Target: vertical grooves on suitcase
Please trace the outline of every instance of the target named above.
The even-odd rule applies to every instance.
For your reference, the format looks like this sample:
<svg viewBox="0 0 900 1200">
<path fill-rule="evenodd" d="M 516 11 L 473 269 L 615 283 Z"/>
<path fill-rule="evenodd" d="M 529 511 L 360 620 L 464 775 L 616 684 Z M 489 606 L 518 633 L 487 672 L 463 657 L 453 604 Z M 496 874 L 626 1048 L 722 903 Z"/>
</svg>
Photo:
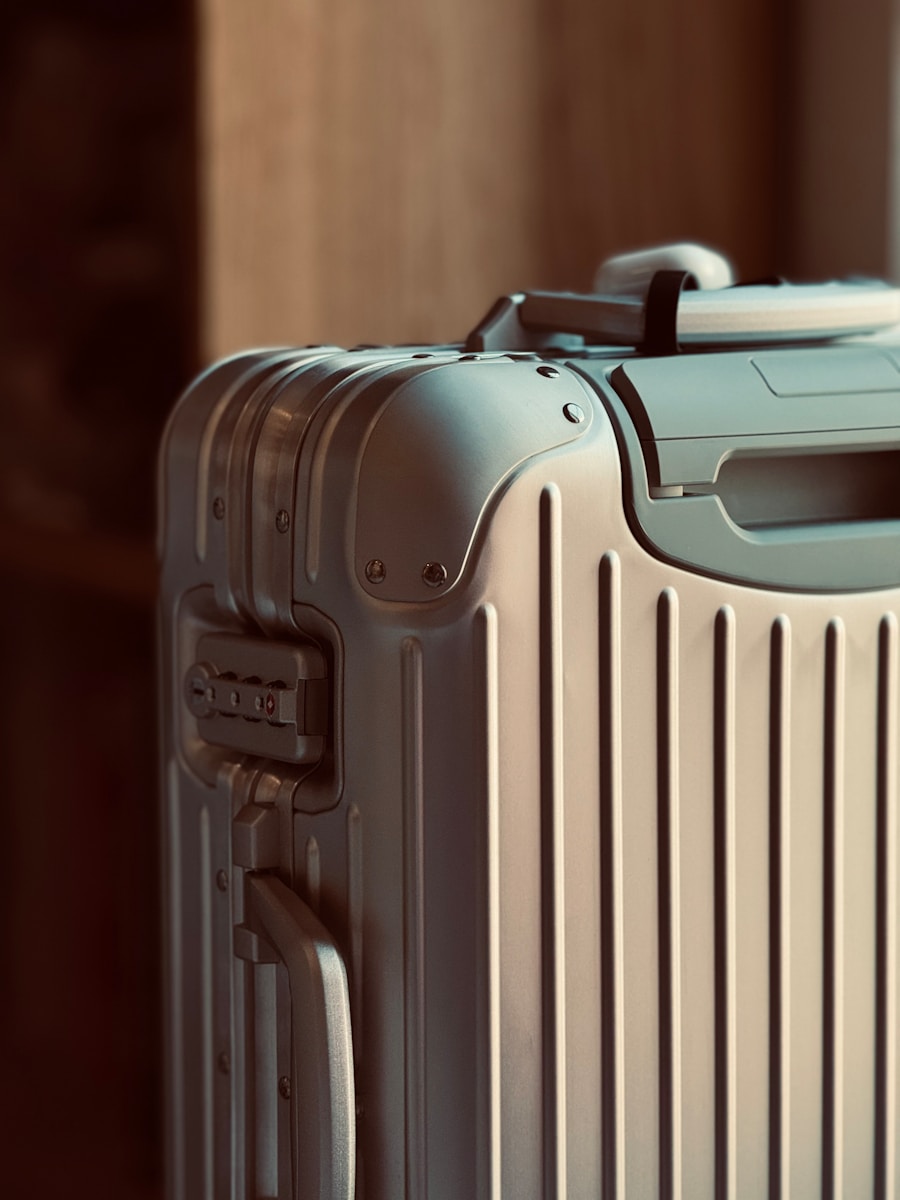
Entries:
<svg viewBox="0 0 900 1200">
<path fill-rule="evenodd" d="M 225 434 L 229 439 L 233 434 L 233 426 L 239 418 L 240 409 L 230 412 L 238 395 L 252 383 L 264 378 L 267 372 L 284 360 L 284 356 L 267 356 L 264 351 L 260 356 L 251 357 L 245 370 L 240 372 L 220 395 L 205 419 L 201 438 L 197 450 L 196 495 L 196 525 L 194 543 L 195 552 L 198 562 L 205 562 L 210 538 L 210 517 L 212 510 L 211 495 L 216 486 L 225 486 L 228 481 L 214 478 L 215 473 L 214 462 L 217 440 L 221 437 L 223 424 L 230 416 L 230 426 Z"/>
<path fill-rule="evenodd" d="M 716 1093 L 716 1200 L 736 1200 L 736 1026 L 735 827 L 735 614 L 727 604 L 718 610 L 715 621 L 714 686 L 714 832 L 715 856 L 714 879 L 715 901 L 715 986 L 716 1042 L 715 1065 Z"/>
<path fill-rule="evenodd" d="M 166 914 L 165 932 L 168 953 L 165 1084 L 170 1099 L 166 1132 L 166 1183 L 173 1200 L 185 1200 L 186 1130 L 187 1091 L 189 1076 L 186 1058 L 184 1018 L 185 1004 L 185 957 L 183 932 L 185 924 L 183 897 L 184 874 L 177 763 L 173 758 L 167 766 L 168 860 L 166 864 Z"/>
<path fill-rule="evenodd" d="M 253 615 L 253 532 L 253 478 L 258 447 L 264 424 L 286 379 L 298 369 L 292 355 L 285 363 L 276 358 L 269 360 L 269 370 L 260 373 L 252 392 L 236 415 L 227 450 L 227 465 L 224 478 L 227 518 L 224 523 L 227 577 L 233 601 L 241 611 Z"/>
<path fill-rule="evenodd" d="M 559 490 L 553 483 L 542 490 L 540 502 L 540 734 L 542 882 L 542 930 L 544 1046 L 544 1200 L 567 1200 L 566 1158 L 565 977 L 565 922 L 563 793 L 562 628 L 561 499 Z"/>
<path fill-rule="evenodd" d="M 349 979 L 353 1059 L 357 1096 L 357 1134 L 364 1098 L 360 1091 L 363 1084 L 362 1065 L 364 1060 L 363 955 L 363 833 L 361 812 L 356 804 L 350 804 L 347 811 L 347 904 L 349 947 Z M 356 1200 L 365 1200 L 365 1165 L 361 1138 L 357 1135 L 356 1148 Z"/>
<path fill-rule="evenodd" d="M 487 1200 L 502 1200 L 501 1045 L 500 984 L 500 869 L 499 814 L 499 748 L 498 637 L 497 612 L 493 605 L 485 604 L 477 611 L 476 632 L 483 669 L 483 690 L 481 713 L 484 742 L 485 811 L 483 829 L 483 900 L 479 907 L 486 915 L 486 929 L 482 938 L 485 949 L 480 969 L 479 990 L 479 1060 L 484 1066 L 478 1089 L 479 1164 L 479 1196 Z"/>
<path fill-rule="evenodd" d="M 257 388 L 259 399 L 252 409 L 249 404 L 239 416 L 230 448 L 227 476 L 227 491 L 226 510 L 231 509 L 225 528 L 226 537 L 228 578 L 230 590 L 241 609 L 253 614 L 253 524 L 252 517 L 253 495 L 252 479 L 257 449 L 263 424 L 277 396 L 277 383 L 284 379 L 284 371 Z"/>
<path fill-rule="evenodd" d="M 353 1041 L 354 1057 L 358 1067 L 362 1061 L 363 1045 L 363 1014 L 362 991 L 363 969 L 363 889 L 362 818 L 357 804 L 350 804 L 347 813 L 347 851 L 348 859 L 347 882 L 347 903 L 350 950 L 350 984 L 353 1019 Z"/>
<path fill-rule="evenodd" d="M 214 1094 L 214 1071 L 213 1018 L 214 1010 L 212 882 L 210 817 L 208 809 L 205 805 L 199 813 L 200 873 L 201 929 L 202 1039 L 204 1200 L 212 1200 L 214 1188 L 214 1119 L 215 1115 Z"/>
<path fill-rule="evenodd" d="M 876 1027 L 876 1109 L 875 1200 L 891 1200 L 896 1194 L 896 1077 L 897 1061 L 897 774 L 896 745 L 898 708 L 897 697 L 898 627 L 894 613 L 882 617 L 879 629 L 877 760 L 877 834 L 878 856 L 877 878 Z"/>
<path fill-rule="evenodd" d="M 770 990 L 769 1011 L 769 1200 L 788 1200 L 790 1193 L 790 921 L 790 793 L 791 627 L 787 617 L 779 616 L 772 625 L 770 650 L 769 769 L 769 881 Z"/>
<path fill-rule="evenodd" d="M 422 645 L 416 638 L 406 637 L 402 644 L 403 811 L 404 815 L 404 934 L 406 1061 L 406 1112 L 405 1116 L 406 1200 L 425 1200 L 427 1175 L 426 1120 L 424 959 L 425 955 L 424 902 L 424 851 L 423 712 L 424 678 Z"/>
<path fill-rule="evenodd" d="M 660 1098 L 660 1200 L 680 1200 L 682 1175 L 681 1078 L 681 1009 L 679 771 L 678 742 L 678 659 L 679 619 L 678 594 L 671 588 L 666 588 L 659 597 L 657 615 L 658 874 Z"/>
<path fill-rule="evenodd" d="M 624 1065 L 623 864 L 622 826 L 621 631 L 621 569 L 618 555 L 610 551 L 600 560 L 598 617 L 599 631 L 599 693 L 600 791 L 601 968 L 602 1142 L 603 1200 L 623 1200 L 625 1193 Z"/>
<path fill-rule="evenodd" d="M 843 622 L 837 617 L 827 626 L 825 652 L 824 756 L 824 850 L 823 897 L 824 926 L 823 1067 L 823 1198 L 835 1200 L 842 1195 L 843 1055 L 843 1002 L 844 816 L 845 632 Z"/>
</svg>

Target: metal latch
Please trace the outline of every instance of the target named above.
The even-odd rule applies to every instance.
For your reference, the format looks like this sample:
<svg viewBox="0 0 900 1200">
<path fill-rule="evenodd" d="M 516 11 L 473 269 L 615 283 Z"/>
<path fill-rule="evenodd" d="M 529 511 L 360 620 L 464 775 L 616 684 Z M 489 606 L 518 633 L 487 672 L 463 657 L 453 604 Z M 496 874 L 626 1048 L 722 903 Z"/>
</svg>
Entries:
<svg viewBox="0 0 900 1200">
<path fill-rule="evenodd" d="M 312 643 L 281 643 L 235 635 L 211 634 L 199 639 L 197 660 L 184 677 L 184 695 L 189 710 L 196 719 L 199 734 L 206 742 L 246 753 L 296 763 L 316 763 L 323 755 L 328 723 L 329 698 L 325 659 L 320 649 Z"/>
</svg>

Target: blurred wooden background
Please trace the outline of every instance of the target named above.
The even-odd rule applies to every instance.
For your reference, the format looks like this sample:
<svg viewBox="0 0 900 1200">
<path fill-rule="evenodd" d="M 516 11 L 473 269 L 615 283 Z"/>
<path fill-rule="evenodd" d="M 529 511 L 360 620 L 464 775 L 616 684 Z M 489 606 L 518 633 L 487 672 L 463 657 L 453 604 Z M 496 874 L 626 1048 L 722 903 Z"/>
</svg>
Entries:
<svg viewBox="0 0 900 1200">
<path fill-rule="evenodd" d="M 664 240 L 698 237 L 730 253 L 751 276 L 773 269 L 775 255 L 778 22 L 774 1 L 651 0 L 641 5 L 583 0 L 458 0 L 453 5 L 404 0 L 344 0 L 337 4 L 269 0 L 263 5 L 201 0 L 199 13 L 200 323 L 203 351 L 216 354 L 254 342 L 443 340 L 461 336 L 499 293 L 531 286 L 588 287 L 598 260 L 614 251 Z"/>
<path fill-rule="evenodd" d="M 0 52 L 0 637 L 8 685 L 0 693 L 0 810 L 4 839 L 0 918 L 0 1174 L 6 1195 L 154 1197 L 160 1188 L 158 838 L 153 657 L 153 468 L 156 440 L 176 394 L 203 361 L 252 343 L 412 341 L 461 337 L 500 292 L 530 286 L 587 288 L 598 261 L 611 252 L 670 239 L 698 239 L 729 252 L 745 276 L 762 276 L 791 266 L 790 228 L 799 228 L 796 140 L 811 121 L 790 74 L 798 33 L 776 0 L 645 0 L 488 0 L 262 0 L 7 0 Z M 804 249 L 803 269 L 830 262 Z"/>
</svg>

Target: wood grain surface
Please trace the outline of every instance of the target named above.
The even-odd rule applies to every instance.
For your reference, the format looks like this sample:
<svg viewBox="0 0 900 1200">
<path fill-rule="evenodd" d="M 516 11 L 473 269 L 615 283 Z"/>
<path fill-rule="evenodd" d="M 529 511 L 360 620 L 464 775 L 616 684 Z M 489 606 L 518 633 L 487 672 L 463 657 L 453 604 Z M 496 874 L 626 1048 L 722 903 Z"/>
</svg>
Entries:
<svg viewBox="0 0 900 1200">
<path fill-rule="evenodd" d="M 900 105 L 897 98 L 897 49 L 898 9 L 892 0 L 868 0 L 862 6 L 852 0 L 796 0 L 792 7 L 786 51 L 793 69 L 786 78 L 786 98 L 790 119 L 786 130 L 784 179 L 786 200 L 779 251 L 787 272 L 797 278 L 831 278 L 855 273 L 900 280 Z"/>
<path fill-rule="evenodd" d="M 270 0 L 252 5 L 233 0 L 201 0 L 199 17 L 200 295 L 202 354 L 209 358 L 249 344 L 450 339 L 462 336 L 500 292 L 534 286 L 587 288 L 599 259 L 610 252 L 664 240 L 694 238 L 727 250 L 749 276 L 772 271 L 775 241 L 775 0 L 596 2 L 588 0 L 455 0 Z"/>
</svg>

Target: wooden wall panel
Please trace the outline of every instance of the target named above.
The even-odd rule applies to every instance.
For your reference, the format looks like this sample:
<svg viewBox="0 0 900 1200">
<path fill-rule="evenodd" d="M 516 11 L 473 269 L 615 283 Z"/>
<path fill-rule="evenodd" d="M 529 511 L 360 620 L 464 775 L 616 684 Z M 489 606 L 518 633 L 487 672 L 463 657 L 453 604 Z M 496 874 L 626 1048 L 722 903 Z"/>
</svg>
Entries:
<svg viewBox="0 0 900 1200">
<path fill-rule="evenodd" d="M 548 157 L 557 167 L 546 175 L 545 199 L 546 267 L 550 286 L 590 287 L 592 264 L 621 249 L 681 240 L 702 241 L 730 255 L 743 278 L 758 277 L 775 270 L 776 152 L 779 136 L 780 49 L 777 10 L 772 0 L 643 0 L 639 5 L 620 0 L 565 0 L 556 10 L 553 82 L 544 107 Z"/>
<path fill-rule="evenodd" d="M 794 0 L 789 30 L 788 53 L 792 68 L 786 87 L 790 117 L 785 144 L 785 209 L 781 227 L 781 256 L 789 273 L 799 278 L 831 278 L 852 273 L 900 279 L 900 94 L 897 65 L 900 28 L 900 9 L 894 0 L 868 0 L 863 7 L 852 0 Z"/>
<path fill-rule="evenodd" d="M 201 98 L 201 311 L 204 349 L 215 353 L 249 342 L 427 339 L 461 333 L 494 293 L 539 275 L 537 176 L 541 135 L 537 94 L 527 86 L 538 59 L 537 0 L 504 0 L 487 7 L 478 0 L 460 0 L 452 6 L 418 0 L 269 1 L 253 6 L 228 0 L 203 0 Z"/>
<path fill-rule="evenodd" d="M 614 250 L 680 236 L 704 239 L 732 252 L 752 275 L 773 269 L 774 84 L 773 1 L 649 0 L 639 6 L 611 0 L 455 0 L 270 0 L 253 6 L 236 0 L 200 0 L 200 99 L 201 344 L 206 357 L 252 343 L 426 340 L 460 336 L 500 291 L 539 285 L 587 287 L 598 258 Z"/>
</svg>

